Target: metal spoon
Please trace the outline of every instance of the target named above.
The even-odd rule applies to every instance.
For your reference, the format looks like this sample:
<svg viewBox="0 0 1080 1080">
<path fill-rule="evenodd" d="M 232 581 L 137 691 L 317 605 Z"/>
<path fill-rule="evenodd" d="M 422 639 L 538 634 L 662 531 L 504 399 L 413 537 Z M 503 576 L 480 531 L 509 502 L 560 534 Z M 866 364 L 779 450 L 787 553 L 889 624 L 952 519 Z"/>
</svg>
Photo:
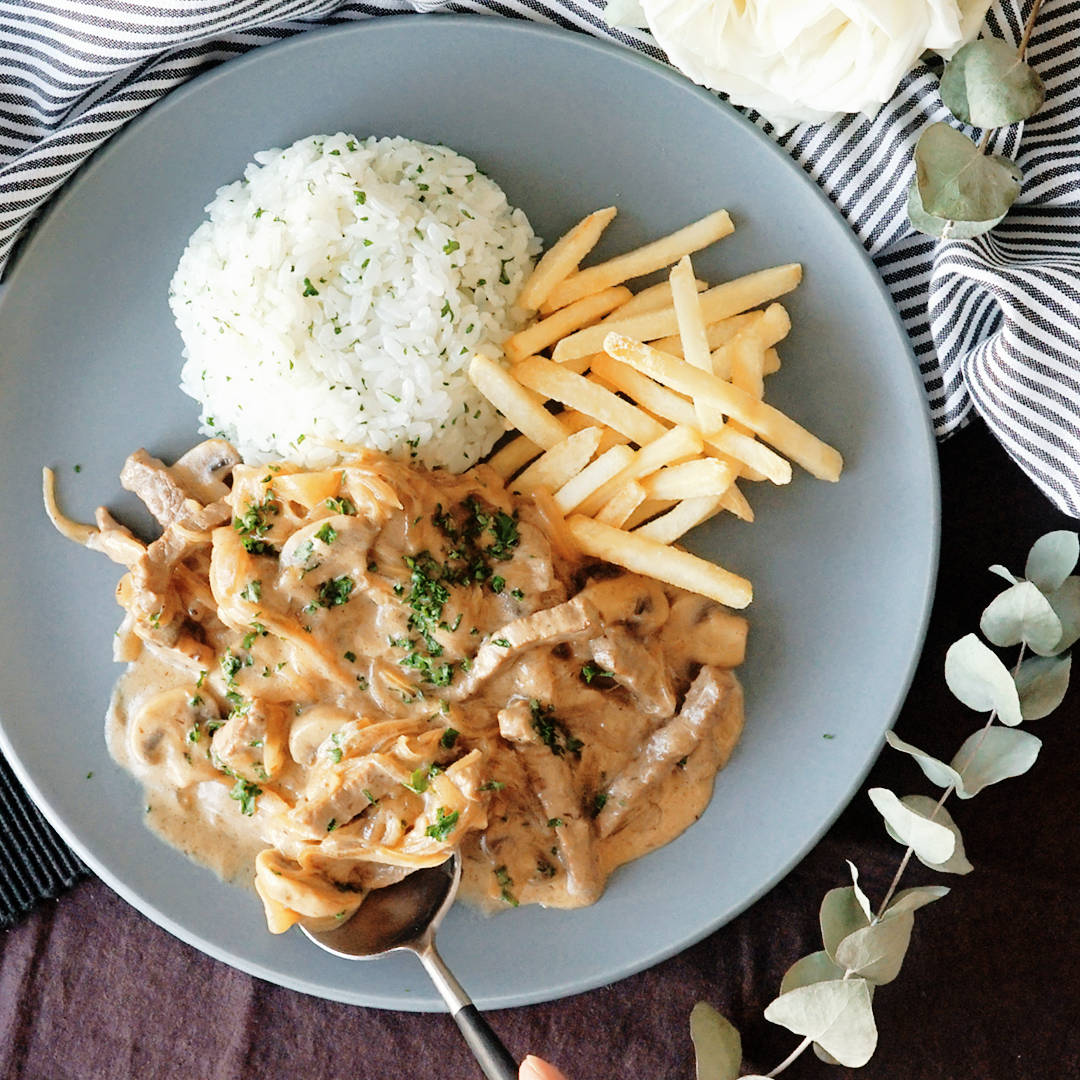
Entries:
<svg viewBox="0 0 1080 1080">
<path fill-rule="evenodd" d="M 436 929 L 455 898 L 461 878 L 461 860 L 455 855 L 441 865 L 412 872 L 396 884 L 369 892 L 355 914 L 343 924 L 328 931 L 313 931 L 301 926 L 302 932 L 319 947 L 339 957 L 356 960 L 374 959 L 396 950 L 412 951 L 420 959 L 459 1027 L 487 1080 L 518 1080 L 518 1066 L 439 955 L 435 946 Z"/>
</svg>

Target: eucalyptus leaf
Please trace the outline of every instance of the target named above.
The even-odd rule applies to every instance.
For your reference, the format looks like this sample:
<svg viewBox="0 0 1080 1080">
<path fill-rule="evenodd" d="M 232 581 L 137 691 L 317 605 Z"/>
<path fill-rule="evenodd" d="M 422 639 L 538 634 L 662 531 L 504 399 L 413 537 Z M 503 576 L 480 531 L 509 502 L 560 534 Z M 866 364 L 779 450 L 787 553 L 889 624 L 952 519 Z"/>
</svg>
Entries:
<svg viewBox="0 0 1080 1080">
<path fill-rule="evenodd" d="M 1038 756 L 1042 740 L 1024 731 L 1000 727 L 995 725 L 974 733 L 962 744 L 951 765 L 961 774 L 963 782 L 957 792 L 958 798 L 965 799 L 973 797 L 984 788 L 1005 779 L 1021 775 L 1031 768 Z"/>
<path fill-rule="evenodd" d="M 1057 590 L 1048 596 L 1049 602 L 1058 616 L 1063 628 L 1062 636 L 1056 645 L 1055 652 L 1059 653 L 1072 646 L 1080 637 L 1080 576 L 1069 576 Z"/>
<path fill-rule="evenodd" d="M 854 1068 L 863 1066 L 873 1054 L 877 1041 L 877 1032 L 872 1010 L 869 983 L 860 977 L 816 983 L 798 988 L 781 995 L 769 1004 L 764 1013 L 765 1018 L 817 1043 L 841 1065 Z"/>
<path fill-rule="evenodd" d="M 906 807 L 894 793 L 884 788 L 871 788 L 867 794 L 892 830 L 891 834 L 902 843 L 911 847 L 920 859 L 936 864 L 944 863 L 954 854 L 955 838 L 948 828 L 928 820 Z M 834 951 L 833 958 L 840 962 Z"/>
<path fill-rule="evenodd" d="M 737 1080 L 740 1074 L 742 1058 L 741 1036 L 738 1031 L 727 1019 L 708 1003 L 698 1001 L 691 1011 L 690 1022 L 691 1036 L 695 1052 L 696 1070 L 696 1080 Z"/>
<path fill-rule="evenodd" d="M 908 192 L 907 210 L 912 226 L 919 232 L 942 239 L 969 239 L 987 232 L 997 225 L 1005 217 L 1004 213 L 986 220 L 976 221 L 959 221 L 931 214 L 924 208 L 917 181 L 913 181 Z"/>
<path fill-rule="evenodd" d="M 933 815 L 933 820 L 947 828 L 953 833 L 955 842 L 953 855 L 943 863 L 931 863 L 915 854 L 924 865 L 939 872 L 961 874 L 966 874 L 972 871 L 973 867 L 966 857 L 962 838 L 958 828 L 948 812 L 943 806 L 938 806 L 938 800 L 922 795 L 910 795 L 902 798 L 901 802 L 911 811 L 927 819 Z M 886 821 L 886 829 L 893 839 L 900 841 L 900 838 Z"/>
<path fill-rule="evenodd" d="M 913 912 L 949 894 L 950 890 L 947 886 L 917 886 L 898 892 L 890 903 L 885 913 L 884 918 L 896 917 L 907 912 Z"/>
<path fill-rule="evenodd" d="M 779 991 L 781 995 L 799 987 L 843 978 L 844 969 L 833 962 L 825 951 L 819 951 L 803 957 L 796 961 L 787 971 L 782 980 Z"/>
<path fill-rule="evenodd" d="M 1025 720 L 1041 719 L 1053 712 L 1062 702 L 1067 691 L 1071 672 L 1071 656 L 1052 657 L 1034 657 L 1024 660 L 1020 667 L 1015 680 L 1019 693 L 1022 712 Z"/>
<path fill-rule="evenodd" d="M 847 970 L 877 985 L 884 985 L 894 980 L 899 973 L 909 945 L 914 922 L 913 913 L 905 912 L 893 918 L 885 919 L 853 933 L 840 942 L 836 950 L 837 962 Z"/>
<path fill-rule="evenodd" d="M 947 652 L 945 662 L 945 678 L 950 691 L 964 704 L 978 712 L 996 711 L 1002 722 L 1011 726 L 1022 721 L 1018 694 L 1012 676 L 998 657 L 972 633 L 952 644 Z"/>
<path fill-rule="evenodd" d="M 853 887 L 831 889 L 824 897 L 820 908 L 819 917 L 824 948 L 829 959 L 835 960 L 835 950 L 840 941 L 854 931 L 870 924 L 870 919 L 861 906 Z"/>
<path fill-rule="evenodd" d="M 980 628 L 989 641 L 999 646 L 1012 646 L 1023 643 L 1042 656 L 1054 650 L 1062 634 L 1062 625 L 1048 599 L 1033 582 L 1026 580 L 1015 584 L 998 595 L 985 609 L 980 620 Z"/>
<path fill-rule="evenodd" d="M 993 564 L 988 569 L 992 572 L 1003 578 L 1011 584 L 1015 584 L 1022 579 L 1018 578 L 1014 574 L 1001 564 Z"/>
<path fill-rule="evenodd" d="M 1007 212 L 1019 193 L 1022 174 L 1015 162 L 999 156 L 985 154 L 965 135 L 943 122 L 936 122 L 924 130 L 915 147 L 916 182 L 923 209 L 927 214 L 960 222 L 983 222 L 1000 218 Z"/>
<path fill-rule="evenodd" d="M 839 1061 L 821 1047 L 819 1043 L 813 1042 L 812 1049 L 815 1055 L 824 1063 L 831 1065 L 842 1065 Z"/>
<path fill-rule="evenodd" d="M 932 756 L 899 738 L 891 731 L 887 731 L 885 737 L 889 746 L 914 758 L 919 765 L 927 779 L 939 787 L 946 788 L 956 785 L 960 782 L 960 777 L 951 767 Z"/>
<path fill-rule="evenodd" d="M 1030 117 L 1038 111 L 1045 99 L 1045 89 L 1039 75 L 1019 57 L 1016 47 L 1000 39 L 984 38 L 972 42 L 958 50 L 946 65 L 940 83 L 940 91 L 944 104 L 960 121 L 982 128 L 1002 127 Z"/>
<path fill-rule="evenodd" d="M 859 885 L 859 872 L 854 863 L 850 860 L 846 860 L 848 866 L 852 877 L 852 886 L 855 898 L 867 920 L 872 920 L 873 916 L 872 910 L 869 899 Z"/>
<path fill-rule="evenodd" d="M 1080 533 L 1068 530 L 1058 530 L 1047 533 L 1034 542 L 1028 556 L 1025 568 L 1025 577 L 1045 593 L 1051 593 L 1058 589 L 1075 568 L 1080 557 Z"/>
</svg>

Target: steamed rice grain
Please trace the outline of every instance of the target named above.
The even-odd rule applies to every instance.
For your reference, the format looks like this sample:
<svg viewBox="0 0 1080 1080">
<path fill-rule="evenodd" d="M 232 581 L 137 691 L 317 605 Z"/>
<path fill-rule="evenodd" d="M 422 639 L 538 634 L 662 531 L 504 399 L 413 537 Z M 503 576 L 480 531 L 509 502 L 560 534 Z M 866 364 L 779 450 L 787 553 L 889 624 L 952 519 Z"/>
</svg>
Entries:
<svg viewBox="0 0 1080 1080">
<path fill-rule="evenodd" d="M 169 300 L 185 345 L 181 388 L 202 404 L 201 432 L 226 436 L 250 462 L 282 457 L 313 468 L 333 464 L 348 447 L 366 446 L 460 472 L 488 451 L 505 426 L 467 378 L 468 363 L 475 352 L 498 358 L 502 341 L 522 324 L 523 315 L 512 306 L 540 246 L 523 211 L 510 207 L 503 191 L 468 159 L 447 148 L 398 138 L 360 139 L 343 133 L 302 139 L 287 149 L 259 152 L 241 180 L 220 189 L 178 263 Z"/>
</svg>

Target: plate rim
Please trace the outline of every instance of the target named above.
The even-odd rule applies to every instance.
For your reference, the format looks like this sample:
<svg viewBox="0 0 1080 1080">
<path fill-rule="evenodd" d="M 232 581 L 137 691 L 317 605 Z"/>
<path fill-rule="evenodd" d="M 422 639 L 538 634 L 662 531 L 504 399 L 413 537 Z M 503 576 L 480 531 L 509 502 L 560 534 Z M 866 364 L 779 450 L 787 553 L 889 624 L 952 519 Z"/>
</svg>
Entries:
<svg viewBox="0 0 1080 1080">
<path fill-rule="evenodd" d="M 452 25 L 482 33 L 531 35 L 607 55 L 646 70 L 702 100 L 748 130 L 799 183 L 813 190 L 815 198 L 832 214 L 857 253 L 889 315 L 898 340 L 910 363 L 903 373 L 917 399 L 925 403 L 925 392 L 912 344 L 892 298 L 875 264 L 832 200 L 788 152 L 736 108 L 675 69 L 621 44 L 557 25 L 476 14 L 401 14 L 373 16 L 299 32 L 224 61 L 177 86 L 107 139 L 63 184 L 19 239 L 0 283 L 0 320 L 4 314 L 10 284 L 42 228 L 73 198 L 83 179 L 94 174 L 116 147 L 134 139 L 167 108 L 177 108 L 189 97 L 240 68 L 263 63 L 278 50 L 311 45 L 324 37 L 411 32 L 410 26 Z M 76 837 L 62 816 L 55 811 L 14 749 L 0 714 L 0 746 L 12 770 L 50 825 L 96 876 L 137 911 L 181 941 L 231 967 L 280 986 L 323 999 L 407 1012 L 443 1012 L 445 1005 L 408 999 L 379 1002 L 360 994 L 347 998 L 330 988 L 268 968 L 260 963 L 222 949 L 141 898 Z M 562 988 L 475 998 L 481 1009 L 520 1007 L 588 992 L 638 973 L 690 948 L 734 919 L 787 877 L 823 837 L 855 797 L 885 745 L 881 740 L 869 751 L 839 803 L 802 846 L 780 865 L 779 869 L 739 903 L 674 941 L 610 972 L 584 979 L 562 979 Z M 898 683 L 896 697 L 882 713 L 886 718 L 881 737 L 894 726 L 911 686 L 924 649 L 935 595 L 941 545 L 941 495 L 937 445 L 928 408 L 919 409 L 921 444 L 925 450 L 931 498 L 927 510 L 930 541 L 919 599 L 922 614 L 914 629 L 912 653 Z"/>
</svg>

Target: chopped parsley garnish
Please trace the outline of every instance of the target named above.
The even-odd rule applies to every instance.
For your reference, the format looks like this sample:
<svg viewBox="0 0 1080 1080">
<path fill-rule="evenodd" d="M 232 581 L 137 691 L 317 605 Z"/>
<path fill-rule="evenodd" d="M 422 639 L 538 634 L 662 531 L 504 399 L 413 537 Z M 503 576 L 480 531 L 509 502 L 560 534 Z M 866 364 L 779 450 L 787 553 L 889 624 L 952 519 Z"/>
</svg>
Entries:
<svg viewBox="0 0 1080 1080">
<path fill-rule="evenodd" d="M 234 680 L 236 675 L 243 666 L 243 662 L 241 658 L 232 652 L 231 648 L 227 648 L 220 660 L 220 665 L 227 682 L 231 684 Z"/>
<path fill-rule="evenodd" d="M 333 831 L 337 828 L 337 824 L 336 819 L 333 818 L 327 823 L 326 830 L 328 833 Z"/>
<path fill-rule="evenodd" d="M 525 594 L 520 588 L 516 588 L 511 591 L 511 596 L 519 601 L 524 599 Z"/>
<path fill-rule="evenodd" d="M 272 545 L 265 541 L 264 536 L 272 528 L 268 518 L 280 513 L 280 505 L 274 498 L 270 497 L 261 503 L 249 503 L 245 513 L 233 518 L 233 528 L 241 535 L 243 548 L 251 554 L 274 554 L 275 550 Z"/>
<path fill-rule="evenodd" d="M 449 726 L 443 733 L 440 739 L 440 746 L 445 749 L 451 749 L 455 744 L 459 736 L 459 731 Z"/>
<path fill-rule="evenodd" d="M 502 791 L 506 786 L 505 782 L 497 780 L 489 780 L 482 784 L 479 790 L 486 791 Z"/>
<path fill-rule="evenodd" d="M 495 574 L 491 579 L 490 586 L 493 592 L 497 594 L 501 593 L 505 587 L 505 578 Z"/>
<path fill-rule="evenodd" d="M 455 240 L 451 239 L 444 245 L 443 250 L 444 253 L 449 255 L 460 249 L 460 244 Z"/>
<path fill-rule="evenodd" d="M 519 902 L 510 891 L 513 881 L 505 865 L 501 865 L 494 870 L 496 881 L 501 888 L 500 896 L 503 901 L 514 907 L 519 906 Z"/>
<path fill-rule="evenodd" d="M 319 292 L 311 282 L 310 278 L 306 277 L 304 279 L 304 289 L 301 295 L 305 297 L 314 296 L 318 296 Z"/>
<path fill-rule="evenodd" d="M 366 193 L 361 190 L 355 190 L 354 193 L 355 201 L 357 205 L 364 205 L 366 202 Z"/>
<path fill-rule="evenodd" d="M 265 626 L 256 620 L 250 624 L 251 628 L 242 640 L 242 648 L 250 650 L 256 639 L 261 636 L 266 636 L 268 632 Z"/>
<path fill-rule="evenodd" d="M 505 638 L 501 637 L 493 639 L 493 644 L 502 648 L 510 648 L 511 644 L 509 640 Z"/>
<path fill-rule="evenodd" d="M 595 817 L 602 811 L 608 800 L 608 794 L 604 792 L 598 792 L 594 797 L 592 811 L 592 816 Z"/>
<path fill-rule="evenodd" d="M 261 580 L 257 579 L 253 579 L 247 583 L 240 593 L 242 599 L 255 603 L 261 599 Z"/>
<path fill-rule="evenodd" d="M 327 545 L 332 544 L 336 539 L 339 533 L 326 521 L 315 534 L 315 538 Z"/>
<path fill-rule="evenodd" d="M 373 806 L 378 805 L 379 800 L 377 799 L 369 789 L 365 788 L 361 793 L 368 799 L 369 805 Z"/>
<path fill-rule="evenodd" d="M 257 797 L 262 794 L 262 789 L 252 782 L 238 777 L 233 787 L 229 792 L 230 798 L 237 801 L 240 805 L 241 812 L 246 816 L 254 815 Z"/>
<path fill-rule="evenodd" d="M 350 663 L 354 663 L 357 659 L 356 655 L 353 651 L 349 650 L 343 654 L 345 659 Z"/>
<path fill-rule="evenodd" d="M 355 505 L 346 497 L 330 497 L 325 500 L 325 505 L 337 514 L 346 515 L 355 515 L 357 511 Z"/>
<path fill-rule="evenodd" d="M 436 821 L 425 829 L 426 835 L 439 841 L 445 841 L 458 822 L 460 813 L 456 810 L 448 813 L 445 808 L 440 806 L 437 810 Z"/>
<path fill-rule="evenodd" d="M 409 779 L 404 785 L 419 794 L 421 794 L 427 790 L 430 773 L 430 766 L 426 766 L 417 769 L 412 772 Z"/>
<path fill-rule="evenodd" d="M 530 708 L 532 715 L 532 725 L 542 743 L 548 747 L 554 755 L 560 757 L 570 753 L 579 757 L 583 745 L 582 741 L 570 735 L 563 723 L 554 716 L 554 706 L 544 705 L 536 699 L 530 699 Z"/>
<path fill-rule="evenodd" d="M 559 817 L 555 817 L 548 820 L 547 824 L 549 828 L 557 828 L 563 826 L 565 823 L 563 819 Z"/>
<path fill-rule="evenodd" d="M 355 584 L 352 578 L 344 575 L 328 580 L 320 584 L 315 591 L 318 605 L 327 609 L 345 604 L 353 590 Z"/>
<path fill-rule="evenodd" d="M 605 670 L 591 661 L 584 664 L 581 669 L 581 678 L 590 686 L 595 678 L 611 678 L 615 675 L 613 671 Z"/>
</svg>

